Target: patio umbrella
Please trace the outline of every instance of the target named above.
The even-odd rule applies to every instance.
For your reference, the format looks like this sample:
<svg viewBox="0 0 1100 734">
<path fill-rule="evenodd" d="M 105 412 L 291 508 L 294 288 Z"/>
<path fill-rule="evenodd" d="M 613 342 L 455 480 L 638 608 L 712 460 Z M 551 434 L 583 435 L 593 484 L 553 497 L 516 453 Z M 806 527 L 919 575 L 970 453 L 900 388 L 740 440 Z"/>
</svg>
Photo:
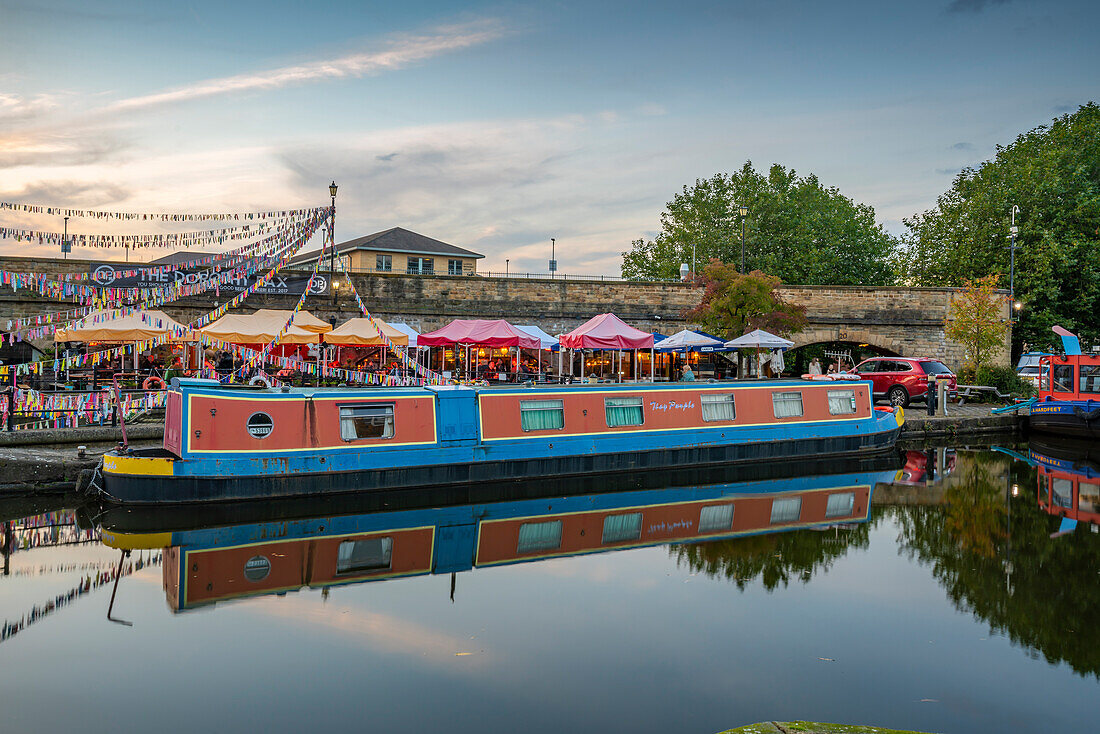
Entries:
<svg viewBox="0 0 1100 734">
<path fill-rule="evenodd" d="M 737 348 L 752 348 L 770 350 L 793 348 L 794 343 L 763 330 L 758 329 L 724 343 L 726 347 Z"/>
</svg>

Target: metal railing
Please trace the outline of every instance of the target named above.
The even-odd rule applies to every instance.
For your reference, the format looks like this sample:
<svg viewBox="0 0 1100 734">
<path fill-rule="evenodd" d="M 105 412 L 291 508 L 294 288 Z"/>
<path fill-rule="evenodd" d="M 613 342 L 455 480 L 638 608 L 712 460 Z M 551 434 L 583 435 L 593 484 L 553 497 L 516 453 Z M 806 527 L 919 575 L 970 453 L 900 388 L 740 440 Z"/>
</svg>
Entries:
<svg viewBox="0 0 1100 734">
<path fill-rule="evenodd" d="M 466 268 L 460 273 L 411 268 L 402 269 L 381 269 L 369 267 L 349 267 L 346 271 L 352 274 L 373 275 L 412 275 L 436 277 L 475 277 L 512 279 L 611 282 L 666 283 L 680 283 L 680 278 L 629 278 L 621 276 L 607 275 L 576 274 L 506 271 L 484 271 L 476 272 L 471 268 Z M 297 265 L 287 269 L 303 271 L 310 271 L 311 267 Z M 323 267 L 321 272 L 327 272 Z"/>
</svg>

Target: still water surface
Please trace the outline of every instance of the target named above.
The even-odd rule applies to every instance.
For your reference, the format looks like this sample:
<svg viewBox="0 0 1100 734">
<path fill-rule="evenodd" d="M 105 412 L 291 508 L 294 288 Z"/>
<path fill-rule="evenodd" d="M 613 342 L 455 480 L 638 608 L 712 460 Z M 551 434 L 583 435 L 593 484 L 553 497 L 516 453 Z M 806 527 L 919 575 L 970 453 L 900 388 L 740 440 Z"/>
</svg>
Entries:
<svg viewBox="0 0 1100 734">
<path fill-rule="evenodd" d="M 0 623 L 23 625 L 0 642 L 0 730 L 21 732 L 339 730 L 486 732 L 521 728 L 526 731 L 713 732 L 754 721 L 804 718 L 957 733 L 1074 730 L 1095 719 L 1100 691 L 1100 538 L 1087 523 L 1053 539 L 1065 507 L 1095 512 L 1096 456 L 1058 455 L 1040 469 L 991 450 L 939 449 L 870 462 L 813 465 L 751 473 L 672 474 L 604 486 L 577 483 L 472 491 L 465 498 L 403 497 L 383 507 L 301 505 L 194 515 L 109 513 L 98 518 L 107 541 L 151 546 L 129 556 L 135 569 L 119 583 L 114 614 L 130 627 L 106 619 L 118 552 L 74 527 L 34 530 L 29 526 L 65 522 L 73 514 L 0 502 L 15 547 L 0 578 Z M 71 598 L 43 613 L 46 602 L 71 593 Z M 171 536 L 141 536 L 149 530 L 175 530 Z"/>
</svg>

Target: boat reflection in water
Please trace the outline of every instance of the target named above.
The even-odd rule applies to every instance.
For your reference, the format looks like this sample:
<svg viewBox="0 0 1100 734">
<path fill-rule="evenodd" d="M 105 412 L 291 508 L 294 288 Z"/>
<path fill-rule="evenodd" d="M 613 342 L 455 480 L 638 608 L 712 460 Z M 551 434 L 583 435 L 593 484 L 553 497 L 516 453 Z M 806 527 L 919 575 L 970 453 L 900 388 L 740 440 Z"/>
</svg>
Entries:
<svg viewBox="0 0 1100 734">
<path fill-rule="evenodd" d="M 600 477 L 368 495 L 307 501 L 132 511 L 108 507 L 99 518 L 104 543 L 117 549 L 164 548 L 163 579 L 169 607 L 182 611 L 242 597 L 428 574 L 456 573 L 482 567 L 672 543 L 691 543 L 866 521 L 875 484 L 894 480 L 901 462 L 897 453 L 872 458 L 772 464 L 761 466 Z"/>
<path fill-rule="evenodd" d="M 1048 513 L 1062 518 L 1061 525 L 1056 535 L 1072 532 L 1079 522 L 1090 524 L 1094 532 L 1100 525 L 1100 447 L 1093 441 L 1046 440 L 1033 438 L 1029 444 L 1029 458 L 1038 468 L 1038 506 Z"/>
</svg>

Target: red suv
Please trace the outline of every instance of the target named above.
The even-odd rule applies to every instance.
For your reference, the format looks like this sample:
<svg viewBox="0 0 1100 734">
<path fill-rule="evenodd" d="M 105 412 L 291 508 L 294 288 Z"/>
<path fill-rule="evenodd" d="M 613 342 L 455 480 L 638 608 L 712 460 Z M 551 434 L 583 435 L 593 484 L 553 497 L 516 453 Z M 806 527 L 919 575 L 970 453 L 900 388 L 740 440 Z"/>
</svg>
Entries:
<svg viewBox="0 0 1100 734">
<path fill-rule="evenodd" d="M 949 384 L 948 390 L 954 394 L 957 389 L 957 378 L 941 361 L 924 358 L 910 358 L 884 357 L 868 359 L 860 363 L 855 369 L 858 375 L 873 382 L 873 393 L 875 397 L 887 397 L 892 405 L 908 406 L 912 399 L 922 400 L 927 396 L 928 376 L 935 375 L 937 380 L 947 380 Z"/>
</svg>

